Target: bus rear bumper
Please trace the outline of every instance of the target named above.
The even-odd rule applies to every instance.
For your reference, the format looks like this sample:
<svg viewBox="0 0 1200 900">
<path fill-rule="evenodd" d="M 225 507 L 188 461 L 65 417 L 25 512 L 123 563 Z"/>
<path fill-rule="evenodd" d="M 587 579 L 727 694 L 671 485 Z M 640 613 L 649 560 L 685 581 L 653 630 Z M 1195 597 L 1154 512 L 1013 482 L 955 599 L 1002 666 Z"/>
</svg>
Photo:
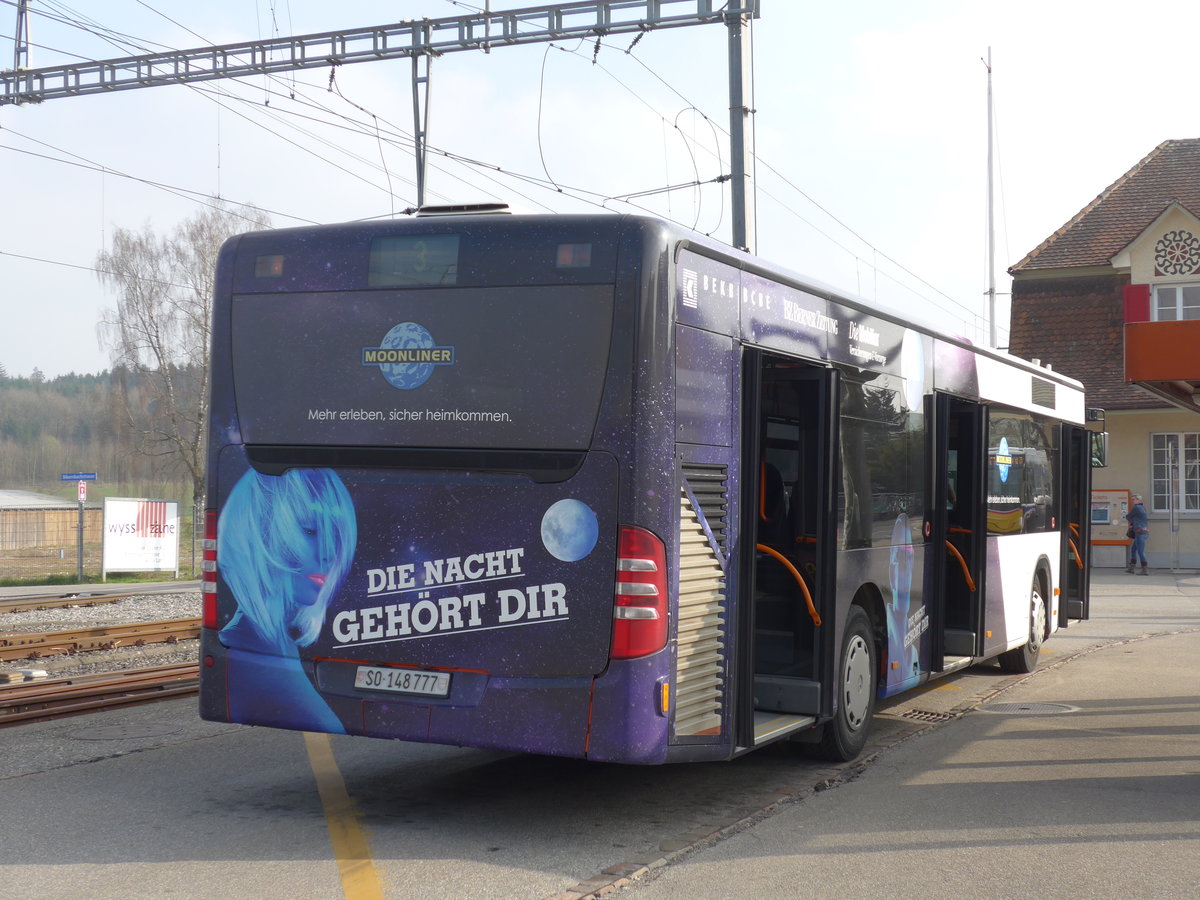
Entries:
<svg viewBox="0 0 1200 900">
<path fill-rule="evenodd" d="M 201 664 L 201 716 L 206 719 L 256 725 L 359 735 L 380 738 L 637 764 L 660 764 L 666 761 L 671 721 L 660 705 L 668 655 L 664 652 L 643 659 L 612 661 L 600 677 L 542 678 L 498 677 L 479 672 L 453 672 L 450 697 L 423 698 L 353 688 L 355 664 L 340 660 L 307 661 L 224 647 L 217 639 L 204 642 Z"/>
<path fill-rule="evenodd" d="M 585 754 L 591 678 L 505 678 L 482 676 L 487 682 L 474 705 L 460 706 L 450 702 L 429 702 L 380 696 L 361 700 L 361 730 L 354 731 L 365 736 L 582 758 Z"/>
<path fill-rule="evenodd" d="M 666 761 L 670 723 L 668 711 L 662 708 L 662 686 L 666 683 L 669 655 L 666 650 L 640 659 L 611 661 L 604 675 L 596 679 L 592 708 L 592 724 L 587 756 L 589 760 L 639 764 L 660 764 Z"/>
</svg>

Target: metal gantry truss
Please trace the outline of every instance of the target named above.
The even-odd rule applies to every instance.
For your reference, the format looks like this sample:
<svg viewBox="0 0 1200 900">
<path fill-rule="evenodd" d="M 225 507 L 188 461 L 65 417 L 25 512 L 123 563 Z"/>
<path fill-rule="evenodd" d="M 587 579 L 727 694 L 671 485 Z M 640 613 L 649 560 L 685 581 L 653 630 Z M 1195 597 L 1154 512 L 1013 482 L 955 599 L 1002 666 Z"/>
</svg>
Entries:
<svg viewBox="0 0 1200 900">
<path fill-rule="evenodd" d="M 29 61 L 28 5 L 28 0 L 19 0 L 17 8 L 16 32 L 14 42 L 14 57 L 13 70 L 18 71 L 28 67 Z"/>
<path fill-rule="evenodd" d="M 748 156 L 746 120 L 752 112 L 744 100 L 748 59 L 748 20 L 759 16 L 759 0 L 606 0 L 574 0 L 534 7 L 401 22 L 387 25 L 253 41 L 40 68 L 22 66 L 20 33 L 15 68 L 0 72 L 0 107 L 85 95 L 402 58 L 414 59 L 414 116 L 418 138 L 418 181 L 423 195 L 427 103 L 417 101 L 419 82 L 428 97 L 429 62 L 436 57 L 456 51 L 481 50 L 576 38 L 596 38 L 704 24 L 726 23 L 730 36 L 730 114 L 733 167 L 731 174 L 735 223 L 733 244 L 750 249 L 747 179 L 744 164 Z M 19 17 L 18 29 L 26 27 Z"/>
</svg>

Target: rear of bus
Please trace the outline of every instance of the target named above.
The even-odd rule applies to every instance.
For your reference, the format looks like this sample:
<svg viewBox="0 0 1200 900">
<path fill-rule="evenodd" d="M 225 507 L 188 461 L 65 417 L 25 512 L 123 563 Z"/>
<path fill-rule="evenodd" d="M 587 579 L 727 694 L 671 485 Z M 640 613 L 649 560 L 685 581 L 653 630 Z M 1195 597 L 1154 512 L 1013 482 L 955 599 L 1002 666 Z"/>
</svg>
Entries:
<svg viewBox="0 0 1200 900">
<path fill-rule="evenodd" d="M 671 526 L 669 514 L 634 474 L 630 457 L 662 443 L 663 474 L 672 477 L 670 424 L 643 422 L 633 398 L 666 384 L 666 365 L 643 359 L 666 311 L 639 316 L 637 299 L 658 270 L 652 224 L 620 218 L 486 216 L 295 229 L 244 235 L 228 241 L 219 260 L 214 310 L 201 715 L 218 721 L 633 762 L 662 762 L 667 738 L 666 712 L 657 700 L 666 671 L 667 585 L 663 535 Z"/>
</svg>

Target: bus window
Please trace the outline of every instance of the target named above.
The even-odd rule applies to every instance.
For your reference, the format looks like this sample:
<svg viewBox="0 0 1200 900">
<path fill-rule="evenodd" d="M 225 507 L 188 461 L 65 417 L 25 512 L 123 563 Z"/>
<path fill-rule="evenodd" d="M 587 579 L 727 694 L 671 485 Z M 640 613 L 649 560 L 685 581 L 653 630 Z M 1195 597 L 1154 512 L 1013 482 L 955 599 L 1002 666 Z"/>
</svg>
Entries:
<svg viewBox="0 0 1200 900">
<path fill-rule="evenodd" d="M 995 534 L 1027 533 L 1057 529 L 1054 514 L 1057 448 L 1054 427 L 1040 417 L 1025 413 L 993 408 L 989 413 L 988 498 L 988 532 Z"/>
<path fill-rule="evenodd" d="M 845 378 L 843 382 L 841 421 L 842 488 L 839 498 L 839 523 L 838 546 L 842 549 L 892 545 L 894 525 L 900 515 L 918 529 L 923 514 L 924 470 L 921 449 L 924 443 L 923 412 L 903 409 L 903 392 L 875 383 L 868 385 Z M 886 376 L 877 380 L 887 385 Z"/>
</svg>

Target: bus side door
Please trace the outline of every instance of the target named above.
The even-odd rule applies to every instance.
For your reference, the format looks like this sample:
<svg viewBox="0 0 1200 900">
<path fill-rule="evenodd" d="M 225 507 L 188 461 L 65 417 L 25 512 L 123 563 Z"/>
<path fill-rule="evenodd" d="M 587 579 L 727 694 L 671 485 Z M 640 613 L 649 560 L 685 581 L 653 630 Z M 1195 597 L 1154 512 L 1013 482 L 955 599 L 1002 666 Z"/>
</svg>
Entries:
<svg viewBox="0 0 1200 900">
<path fill-rule="evenodd" d="M 835 551 L 838 373 L 833 369 L 751 348 L 746 351 L 743 426 L 742 571 L 746 573 L 739 595 L 740 662 L 738 676 L 741 742 L 747 743 L 754 711 L 826 717 L 832 713 L 833 695 L 829 679 L 833 671 L 839 618 L 835 595 Z"/>
<path fill-rule="evenodd" d="M 1060 522 L 1062 537 L 1061 579 L 1062 591 L 1059 606 L 1059 625 L 1064 628 L 1068 623 L 1068 618 L 1085 619 L 1089 618 L 1090 556 L 1091 435 L 1086 428 L 1063 423 L 1060 443 L 1062 480 Z"/>
<path fill-rule="evenodd" d="M 934 394 L 935 423 L 931 433 L 933 469 L 930 522 L 931 629 L 933 633 L 931 671 L 943 672 L 947 657 L 973 657 L 983 653 L 984 582 L 987 532 L 986 515 L 986 470 L 988 459 L 986 436 L 986 408 L 978 403 L 942 393 Z"/>
</svg>

